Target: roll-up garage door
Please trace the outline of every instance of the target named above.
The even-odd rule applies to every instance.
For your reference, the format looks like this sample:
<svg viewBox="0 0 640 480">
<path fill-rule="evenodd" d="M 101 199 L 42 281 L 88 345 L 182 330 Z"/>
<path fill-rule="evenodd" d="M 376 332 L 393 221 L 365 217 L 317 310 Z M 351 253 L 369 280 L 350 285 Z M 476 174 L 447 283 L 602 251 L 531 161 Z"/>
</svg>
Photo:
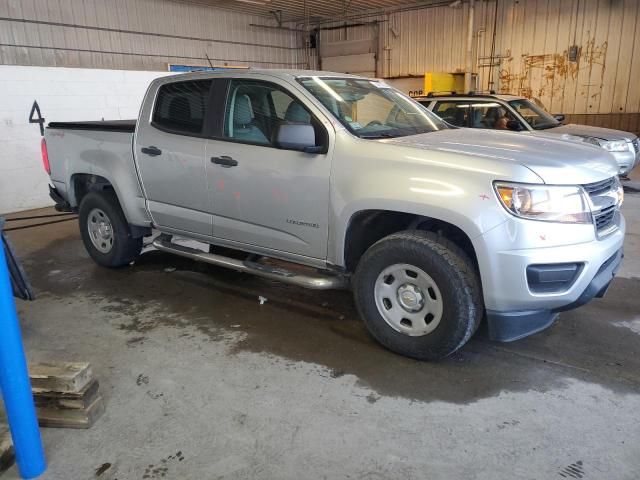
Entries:
<svg viewBox="0 0 640 480">
<path fill-rule="evenodd" d="M 375 34 L 378 26 L 372 25 L 345 28 L 343 29 L 322 31 L 320 37 L 320 46 L 321 66 L 322 70 L 355 74 L 370 77 L 376 77 L 377 38 Z M 344 36 L 352 37 L 351 39 L 341 40 Z"/>
</svg>

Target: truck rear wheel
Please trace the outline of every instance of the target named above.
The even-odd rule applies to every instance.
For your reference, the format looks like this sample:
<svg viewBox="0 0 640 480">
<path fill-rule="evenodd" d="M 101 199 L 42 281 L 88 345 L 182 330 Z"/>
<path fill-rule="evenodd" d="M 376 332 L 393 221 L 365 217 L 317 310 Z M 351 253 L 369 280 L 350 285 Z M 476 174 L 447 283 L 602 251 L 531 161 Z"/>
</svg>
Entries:
<svg viewBox="0 0 640 480">
<path fill-rule="evenodd" d="M 142 246 L 142 238 L 133 238 L 127 222 L 114 192 L 110 190 L 102 190 L 88 193 L 81 201 L 79 209 L 79 220 L 81 236 L 86 249 L 92 258 L 100 265 L 107 267 L 118 267 L 126 265 L 135 260 L 140 253 Z"/>
<path fill-rule="evenodd" d="M 464 252 L 453 243 L 431 232 L 417 231 L 406 231 L 387 236 L 368 249 L 360 260 L 355 274 L 354 295 L 359 312 L 372 336 L 385 347 L 399 354 L 422 360 L 438 360 L 452 354 L 468 341 L 479 325 L 482 314 L 482 305 L 480 285 L 472 262 Z"/>
</svg>

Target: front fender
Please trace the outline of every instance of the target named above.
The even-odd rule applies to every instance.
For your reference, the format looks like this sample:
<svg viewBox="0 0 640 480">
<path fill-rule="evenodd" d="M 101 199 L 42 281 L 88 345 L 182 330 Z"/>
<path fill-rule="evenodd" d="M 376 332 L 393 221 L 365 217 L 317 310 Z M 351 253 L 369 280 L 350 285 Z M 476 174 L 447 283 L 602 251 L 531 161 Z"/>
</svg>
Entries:
<svg viewBox="0 0 640 480">
<path fill-rule="evenodd" d="M 331 186 L 332 222 L 333 228 L 329 242 L 329 263 L 345 266 L 345 242 L 349 224 L 354 215 L 363 210 L 382 210 L 407 213 L 437 219 L 454 225 L 459 228 L 472 240 L 507 220 L 508 215 L 500 204 L 493 190 L 493 181 L 516 179 L 523 182 L 538 183 L 542 180 L 530 170 L 516 163 L 494 162 L 490 160 L 443 152 L 420 150 L 341 136 L 337 144 Z M 343 159 L 349 152 L 363 152 Z"/>
</svg>

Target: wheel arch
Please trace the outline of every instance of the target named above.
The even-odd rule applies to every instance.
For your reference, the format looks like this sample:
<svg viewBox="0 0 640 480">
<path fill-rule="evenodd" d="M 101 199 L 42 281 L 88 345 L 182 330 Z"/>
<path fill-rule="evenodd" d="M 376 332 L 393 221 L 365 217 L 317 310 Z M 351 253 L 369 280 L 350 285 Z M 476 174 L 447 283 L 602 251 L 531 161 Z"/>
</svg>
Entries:
<svg viewBox="0 0 640 480">
<path fill-rule="evenodd" d="M 342 244 L 342 260 L 344 268 L 349 272 L 354 272 L 358 262 L 367 249 L 381 239 L 391 234 L 406 230 L 416 230 L 431 231 L 448 239 L 460 248 L 472 261 L 475 269 L 479 272 L 478 254 L 472 240 L 472 236 L 455 224 L 437 217 L 391 210 L 377 209 L 366 209 L 358 211 L 351 215 L 345 233 Z"/>
<path fill-rule="evenodd" d="M 88 193 L 94 191 L 99 191 L 107 189 L 113 190 L 118 199 L 118 195 L 111 181 L 103 176 L 85 173 L 75 173 L 70 178 L 69 187 L 69 201 L 72 207 L 77 208 Z"/>
<path fill-rule="evenodd" d="M 144 226 L 139 226 L 132 223 L 130 219 L 131 215 L 127 208 L 126 202 L 121 201 L 122 196 L 118 191 L 116 185 L 104 176 L 84 173 L 76 173 L 71 176 L 69 186 L 69 202 L 73 209 L 77 211 L 83 198 L 90 192 L 107 191 L 111 191 L 115 197 L 117 203 L 129 225 L 132 236 L 137 237 L 145 236 L 151 234 L 151 228 Z"/>
</svg>

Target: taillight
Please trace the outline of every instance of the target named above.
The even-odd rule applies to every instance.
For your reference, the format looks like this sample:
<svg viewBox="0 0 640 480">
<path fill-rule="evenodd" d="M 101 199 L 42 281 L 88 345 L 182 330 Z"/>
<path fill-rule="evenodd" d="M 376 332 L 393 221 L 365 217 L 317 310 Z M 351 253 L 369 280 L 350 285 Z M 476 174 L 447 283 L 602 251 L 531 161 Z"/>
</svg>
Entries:
<svg viewBox="0 0 640 480">
<path fill-rule="evenodd" d="M 41 148 L 42 160 L 45 171 L 50 175 L 51 174 L 51 170 L 48 155 L 47 147 L 45 138 L 43 137 L 41 141 Z"/>
</svg>

